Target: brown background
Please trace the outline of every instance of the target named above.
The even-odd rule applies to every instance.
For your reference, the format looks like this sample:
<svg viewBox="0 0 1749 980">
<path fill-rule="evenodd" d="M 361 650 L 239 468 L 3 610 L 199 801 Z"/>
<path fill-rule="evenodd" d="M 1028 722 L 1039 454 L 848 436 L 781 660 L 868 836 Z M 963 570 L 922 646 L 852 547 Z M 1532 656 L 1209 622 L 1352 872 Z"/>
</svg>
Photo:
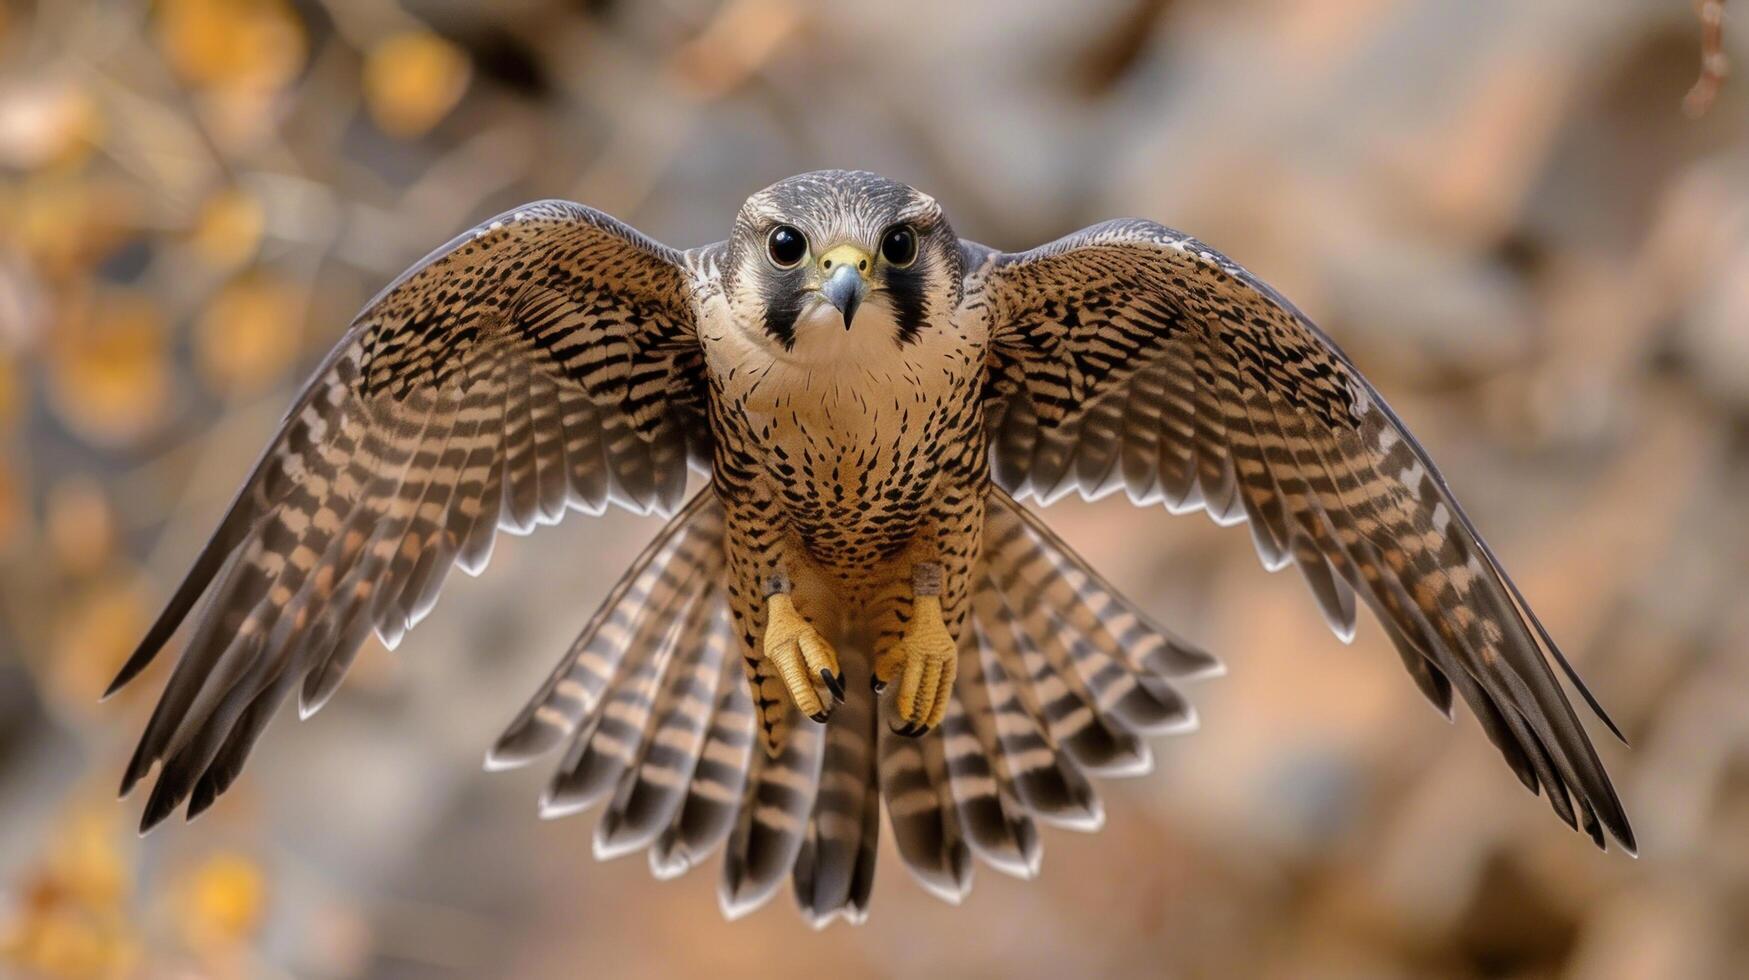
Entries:
<svg viewBox="0 0 1749 980">
<path fill-rule="evenodd" d="M 1743 975 L 1749 954 L 1749 82 L 1731 85 L 1698 121 L 1679 107 L 1698 70 L 1700 26 L 1684 0 L 1193 0 L 458 2 L 419 0 L 53 2 L 0 4 L 0 970 L 54 976 L 1436 976 L 1693 977 Z M 368 649 L 333 705 L 306 725 L 280 718 L 237 788 L 200 822 L 135 839 L 139 800 L 115 804 L 111 789 L 165 672 L 101 707 L 95 697 L 183 570 L 302 379 L 366 297 L 422 253 L 480 218 L 532 197 L 564 196 L 600 207 L 679 247 L 721 239 L 741 198 L 777 177 L 826 165 L 874 168 L 935 194 L 967 237 L 1019 249 L 1112 215 L 1150 216 L 1203 237 L 1277 285 L 1337 337 L 1423 439 L 1532 602 L 1634 742 L 1602 745 L 1643 845 L 1640 859 L 1597 852 L 1522 791 L 1467 713 L 1449 727 L 1424 705 L 1370 621 L 1349 648 L 1332 639 L 1296 578 L 1263 573 L 1241 533 L 1112 501 L 1053 507 L 1050 520 L 1147 608 L 1228 660 L 1229 676 L 1196 686 L 1202 731 L 1158 743 L 1155 774 L 1106 786 L 1108 826 L 1094 837 L 1050 831 L 1042 877 L 1025 884 L 984 869 L 962 909 L 927 897 L 886 854 L 868 926 L 807 931 L 784 896 L 743 923 L 721 922 L 711 872 L 658 885 L 637 857 L 599 866 L 589 855 L 589 818 L 536 819 L 541 771 L 483 774 L 478 760 L 653 526 L 621 515 L 504 541 L 482 581 L 456 580 L 437 612 L 395 652 Z M 1749 28 L 1726 41 L 1749 66 Z"/>
</svg>

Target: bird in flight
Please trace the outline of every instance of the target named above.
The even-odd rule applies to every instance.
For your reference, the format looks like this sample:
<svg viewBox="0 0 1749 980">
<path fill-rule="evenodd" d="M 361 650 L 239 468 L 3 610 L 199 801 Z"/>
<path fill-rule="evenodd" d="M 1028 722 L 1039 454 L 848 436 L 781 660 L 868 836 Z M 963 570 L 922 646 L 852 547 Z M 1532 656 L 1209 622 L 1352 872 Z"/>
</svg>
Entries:
<svg viewBox="0 0 1749 980">
<path fill-rule="evenodd" d="M 170 601 L 109 689 L 134 679 L 207 596 L 122 780 L 124 795 L 157 766 L 142 832 L 185 804 L 192 818 L 232 784 L 269 717 L 294 692 L 306 717 L 327 701 L 371 630 L 392 645 L 431 608 L 451 567 L 483 569 L 499 528 L 517 533 L 610 505 L 671 516 L 486 758 L 496 769 L 563 748 L 541 810 L 554 816 L 602 805 L 594 840 L 598 856 L 646 849 L 655 874 L 672 877 L 724 850 L 719 897 L 731 917 L 760 906 L 790 877 L 802 913 L 815 924 L 867 916 L 883 805 L 900 858 L 926 888 L 952 901 L 967 893 L 975 858 L 1024 877 L 1040 868 L 1039 824 L 1095 828 L 1103 813 L 1088 777 L 1146 770 L 1146 736 L 1195 726 L 1180 686 L 1221 666 L 1118 594 L 1021 502 L 1125 492 L 1134 503 L 1245 523 L 1267 568 L 1297 567 L 1333 631 L 1351 638 L 1360 604 L 1371 608 L 1421 693 L 1446 715 L 1460 694 L 1520 781 L 1598 843 L 1635 847 L 1628 819 L 1554 668 L 1619 738 L 1414 438 L 1339 348 L 1277 292 L 1202 242 L 1146 220 L 1108 221 L 1026 252 L 1004 253 L 957 237 L 932 197 L 869 172 L 825 171 L 784 179 L 747 199 L 726 242 L 678 252 L 591 208 L 558 200 L 527 204 L 463 234 L 404 273 L 365 307 L 303 391 Z M 690 470 L 710 483 L 687 499 Z"/>
</svg>

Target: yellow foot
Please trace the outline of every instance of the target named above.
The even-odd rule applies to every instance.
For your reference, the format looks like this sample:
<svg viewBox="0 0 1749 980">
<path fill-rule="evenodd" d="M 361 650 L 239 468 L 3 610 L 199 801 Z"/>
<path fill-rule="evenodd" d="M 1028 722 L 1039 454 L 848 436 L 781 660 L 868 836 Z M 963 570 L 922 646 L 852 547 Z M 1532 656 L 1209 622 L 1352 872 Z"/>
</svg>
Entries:
<svg viewBox="0 0 1749 980">
<path fill-rule="evenodd" d="M 939 595 L 919 595 L 914 598 L 912 620 L 905 634 L 876 660 L 873 682 L 878 693 L 897 677 L 899 685 L 894 704 L 900 724 L 891 730 L 902 736 L 915 737 L 939 725 L 945 717 L 957 670 L 957 648 L 943 620 Z"/>
<path fill-rule="evenodd" d="M 844 699 L 842 675 L 834 649 L 796 609 L 789 595 L 778 593 L 767 598 L 767 619 L 763 641 L 764 656 L 776 669 L 795 704 L 802 714 L 817 722 L 825 722 L 831 709 L 825 698 L 829 695 L 833 703 L 842 703 Z"/>
</svg>

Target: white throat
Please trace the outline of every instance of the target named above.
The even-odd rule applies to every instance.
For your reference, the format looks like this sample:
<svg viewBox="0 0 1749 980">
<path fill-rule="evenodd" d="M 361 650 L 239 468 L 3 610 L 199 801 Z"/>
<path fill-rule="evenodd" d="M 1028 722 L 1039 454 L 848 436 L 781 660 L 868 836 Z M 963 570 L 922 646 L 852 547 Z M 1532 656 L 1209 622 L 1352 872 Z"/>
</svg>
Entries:
<svg viewBox="0 0 1749 980">
<path fill-rule="evenodd" d="M 849 368 L 898 361 L 902 355 L 897 343 L 898 325 L 884 296 L 877 292 L 866 299 L 847 328 L 838 309 L 818 297 L 811 298 L 794 325 L 794 345 L 781 355 L 785 359 L 822 368 Z"/>
<path fill-rule="evenodd" d="M 920 395 L 931 396 L 965 382 L 967 346 L 981 350 L 983 338 L 965 336 L 964 325 L 941 313 L 925 325 L 914 340 L 900 344 L 898 326 L 886 297 L 877 290 L 862 304 L 848 330 L 837 310 L 824 300 L 812 299 L 794 324 L 795 342 L 787 351 L 765 331 L 763 322 L 733 323 L 712 336 L 706 346 L 713 373 L 726 378 L 745 398 L 745 409 L 760 413 L 829 417 L 838 412 L 861 415 L 882 404 L 890 407 Z"/>
</svg>

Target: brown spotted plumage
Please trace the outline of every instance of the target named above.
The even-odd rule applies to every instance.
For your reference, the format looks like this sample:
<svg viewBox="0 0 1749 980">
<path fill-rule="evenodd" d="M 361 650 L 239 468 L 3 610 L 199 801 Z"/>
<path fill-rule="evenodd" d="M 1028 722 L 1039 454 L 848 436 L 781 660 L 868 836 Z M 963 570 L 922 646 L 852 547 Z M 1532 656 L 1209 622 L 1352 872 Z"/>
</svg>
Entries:
<svg viewBox="0 0 1749 980">
<path fill-rule="evenodd" d="M 1522 780 L 1596 840 L 1634 844 L 1624 812 L 1548 660 L 1599 710 L 1450 494 L 1430 459 L 1338 349 L 1297 310 L 1225 257 L 1158 224 L 1105 223 L 1028 253 L 1004 254 L 957 239 L 932 198 L 870 174 L 832 171 L 788 179 L 748 199 L 727 242 L 679 253 L 581 205 L 541 201 L 496 218 L 426 258 L 369 304 L 318 372 L 113 689 L 140 673 L 205 596 L 187 644 L 122 781 L 125 792 L 159 766 L 141 826 L 149 829 L 184 803 L 195 816 L 234 780 L 262 726 L 295 687 L 306 715 L 332 694 L 368 630 L 393 644 L 428 611 L 453 563 L 478 572 L 499 528 L 523 533 L 574 508 L 598 514 L 610 503 L 673 515 L 487 757 L 498 768 L 564 749 L 541 808 L 550 817 L 602 805 L 594 843 L 603 858 L 646 848 L 656 875 L 679 875 L 723 848 L 721 900 L 731 916 L 760 906 L 789 878 L 804 915 L 815 924 L 867 915 L 883 808 L 903 862 L 930 891 L 957 901 L 970 886 L 974 858 L 1021 877 L 1039 872 L 1041 822 L 1090 830 L 1103 816 L 1089 777 L 1146 771 L 1149 735 L 1191 729 L 1196 716 L 1178 686 L 1220 666 L 1126 601 L 1016 500 L 1126 491 L 1134 501 L 1246 522 L 1267 566 L 1297 565 L 1336 633 L 1351 636 L 1359 603 L 1373 609 L 1422 692 L 1445 712 L 1459 692 Z M 710 486 L 685 501 L 688 466 L 710 473 Z"/>
</svg>

